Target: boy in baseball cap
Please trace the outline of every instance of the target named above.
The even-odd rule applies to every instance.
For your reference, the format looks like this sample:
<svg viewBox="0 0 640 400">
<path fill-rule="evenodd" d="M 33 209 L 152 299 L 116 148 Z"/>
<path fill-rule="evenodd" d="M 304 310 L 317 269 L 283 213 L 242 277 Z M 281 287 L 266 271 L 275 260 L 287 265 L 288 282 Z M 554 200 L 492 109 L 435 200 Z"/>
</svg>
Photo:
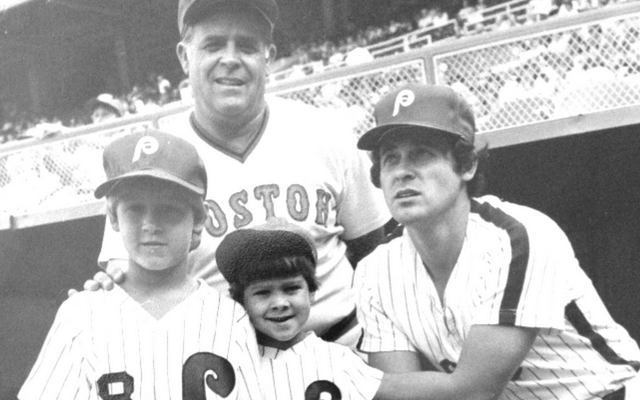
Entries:
<svg viewBox="0 0 640 400">
<path fill-rule="evenodd" d="M 95 189 L 95 197 L 107 199 L 107 214 L 114 229 L 120 232 L 129 256 L 128 280 L 111 291 L 82 292 L 74 295 L 62 304 L 36 364 L 19 394 L 21 399 L 44 398 L 154 398 L 156 393 L 163 393 L 172 398 L 205 398 L 261 399 L 261 392 L 252 359 L 258 359 L 255 335 L 244 310 L 236 303 L 210 288 L 205 282 L 188 277 L 187 262 L 188 253 L 197 247 L 206 218 L 204 199 L 207 188 L 207 175 L 202 161 L 194 147 L 187 141 L 163 132 L 150 131 L 127 135 L 114 140 L 104 150 L 103 162 L 107 180 Z M 217 379 L 206 379 L 213 372 Z"/>
</svg>

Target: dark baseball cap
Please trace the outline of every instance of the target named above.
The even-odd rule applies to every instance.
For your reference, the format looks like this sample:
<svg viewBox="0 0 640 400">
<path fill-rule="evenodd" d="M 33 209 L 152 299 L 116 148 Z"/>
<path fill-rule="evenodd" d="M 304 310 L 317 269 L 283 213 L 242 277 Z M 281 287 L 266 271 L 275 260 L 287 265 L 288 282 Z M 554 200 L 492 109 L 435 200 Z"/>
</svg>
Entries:
<svg viewBox="0 0 640 400">
<path fill-rule="evenodd" d="M 273 29 L 279 18 L 279 8 L 275 0 L 180 0 L 178 7 L 178 24 L 179 32 L 182 33 L 184 28 L 195 16 L 210 13 L 217 7 L 223 5 L 243 5 L 251 7 L 258 11 L 269 23 Z"/>
<path fill-rule="evenodd" d="M 362 135 L 357 144 L 360 150 L 375 150 L 379 145 L 382 139 L 392 132 L 399 132 L 398 128 L 408 128 L 413 127 L 426 128 L 419 131 L 427 134 L 434 131 L 454 135 L 473 145 L 475 140 L 475 121 L 472 108 L 462 96 L 448 86 L 433 85 L 418 83 L 409 83 L 401 86 L 387 94 L 375 105 L 374 112 L 376 126 Z"/>
<path fill-rule="evenodd" d="M 121 180 L 136 177 L 149 177 L 175 183 L 201 196 L 206 195 L 207 185 L 207 176 L 203 161 L 192 144 L 176 136 L 155 130 L 149 130 L 141 133 L 128 134 L 113 141 L 106 146 L 103 153 L 103 166 L 108 180 L 97 187 L 94 193 L 96 198 L 103 198 Z"/>
<path fill-rule="evenodd" d="M 221 273 L 228 282 L 246 284 L 255 280 L 269 278 L 270 271 L 257 271 L 256 266 L 262 263 L 278 260 L 284 257 L 293 257 L 298 256 L 307 257 L 317 262 L 317 254 L 313 240 L 310 235 L 305 229 L 282 218 L 272 218 L 265 223 L 249 228 L 240 229 L 227 234 L 216 249 L 216 263 Z"/>
</svg>

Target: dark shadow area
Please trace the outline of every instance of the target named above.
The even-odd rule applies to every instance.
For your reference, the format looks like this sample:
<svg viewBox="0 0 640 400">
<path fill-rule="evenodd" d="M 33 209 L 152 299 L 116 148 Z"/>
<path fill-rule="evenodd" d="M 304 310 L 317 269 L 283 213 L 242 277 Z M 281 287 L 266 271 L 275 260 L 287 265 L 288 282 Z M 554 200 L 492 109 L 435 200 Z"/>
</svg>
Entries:
<svg viewBox="0 0 640 400">
<path fill-rule="evenodd" d="M 80 289 L 85 281 L 99 271 L 96 262 L 100 248 L 105 217 L 94 217 L 14 231 L 0 231 L 0 399 L 15 399 L 17 392 L 28 374 L 36 358 L 54 318 L 59 305 L 67 298 L 67 291 L 71 288 Z"/>
<path fill-rule="evenodd" d="M 640 321 L 637 308 L 640 303 L 640 221 L 640 127 L 633 126 L 495 149 L 491 151 L 489 192 L 508 200 L 530 206 L 544 212 L 556 221 L 567 234 L 573 245 L 577 256 L 615 320 L 624 326 L 636 340 L 640 340 Z"/>
</svg>

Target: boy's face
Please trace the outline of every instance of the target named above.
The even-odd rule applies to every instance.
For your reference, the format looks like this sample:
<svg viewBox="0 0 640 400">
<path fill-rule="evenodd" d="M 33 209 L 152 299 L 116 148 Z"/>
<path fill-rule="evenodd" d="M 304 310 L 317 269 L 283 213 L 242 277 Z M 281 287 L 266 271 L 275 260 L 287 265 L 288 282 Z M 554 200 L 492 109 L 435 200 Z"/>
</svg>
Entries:
<svg viewBox="0 0 640 400">
<path fill-rule="evenodd" d="M 178 265 L 186 260 L 190 249 L 194 224 L 194 212 L 187 200 L 187 196 L 171 184 L 151 179 L 145 180 L 136 180 L 135 184 L 122 183 L 125 187 L 119 188 L 122 192 L 116 207 L 116 220 L 112 222 L 114 229 L 120 231 L 131 261 L 145 269 L 158 271 L 168 269 Z"/>
<path fill-rule="evenodd" d="M 265 280 L 252 283 L 245 289 L 243 299 L 245 308 L 255 329 L 264 335 L 259 335 L 261 344 L 282 349 L 289 348 L 304 338 L 303 326 L 308 319 L 313 296 L 310 292 L 306 280 L 301 276 L 295 277 Z"/>
</svg>

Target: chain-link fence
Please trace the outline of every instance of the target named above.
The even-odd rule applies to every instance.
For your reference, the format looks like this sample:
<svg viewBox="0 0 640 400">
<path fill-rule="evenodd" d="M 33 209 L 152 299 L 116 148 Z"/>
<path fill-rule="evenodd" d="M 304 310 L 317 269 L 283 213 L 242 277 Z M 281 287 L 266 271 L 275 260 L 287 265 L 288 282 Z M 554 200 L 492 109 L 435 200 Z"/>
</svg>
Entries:
<svg viewBox="0 0 640 400">
<path fill-rule="evenodd" d="M 623 16 L 519 38 L 514 40 L 434 56 L 436 76 L 434 82 L 453 86 L 473 104 L 479 131 L 490 131 L 537 122 L 640 104 L 640 16 L 636 14 Z"/>
<path fill-rule="evenodd" d="M 334 72 L 321 77 L 269 88 L 270 94 L 298 100 L 319 107 L 334 108 L 351 122 L 355 134 L 359 136 L 374 125 L 372 114 L 373 104 L 385 93 L 404 82 L 426 82 L 451 85 L 465 96 L 474 107 L 479 132 L 516 127 L 532 123 L 640 104 L 640 7 L 636 5 L 614 17 L 592 18 L 597 15 L 611 15 L 596 12 L 583 23 L 569 17 L 565 26 L 556 23 L 552 29 L 498 36 L 481 45 L 453 40 L 446 46 L 440 45 L 349 69 L 342 75 Z M 29 147 L 19 146 L 19 151 L 0 147 L 0 214 L 15 215 L 30 214 L 83 204 L 94 200 L 92 191 L 102 179 L 101 150 L 115 135 L 160 125 L 186 110 L 185 106 L 165 110 L 146 121 L 137 118 L 134 122 L 123 120 L 117 128 L 95 132 L 95 128 L 88 128 L 86 134 L 78 132 L 68 139 L 48 139 Z"/>
<path fill-rule="evenodd" d="M 358 75 L 344 78 L 339 78 L 323 81 L 319 84 L 297 87 L 293 89 L 272 92 L 272 94 L 282 97 L 300 101 L 321 108 L 332 108 L 343 115 L 350 122 L 355 134 L 359 136 L 374 125 L 373 112 L 373 106 L 379 98 L 398 85 L 405 82 L 427 82 L 424 60 L 418 59 L 413 61 L 402 63 L 379 69 L 370 70 Z"/>
<path fill-rule="evenodd" d="M 49 142 L 44 141 L 28 147 L 0 154 L 0 215 L 23 215 L 43 211 L 49 211 L 87 203 L 94 200 L 93 191 L 104 179 L 102 160 L 102 150 L 111 140 L 120 135 L 146 129 L 153 125 L 148 121 L 102 131 L 95 134 L 80 135 Z"/>
</svg>

